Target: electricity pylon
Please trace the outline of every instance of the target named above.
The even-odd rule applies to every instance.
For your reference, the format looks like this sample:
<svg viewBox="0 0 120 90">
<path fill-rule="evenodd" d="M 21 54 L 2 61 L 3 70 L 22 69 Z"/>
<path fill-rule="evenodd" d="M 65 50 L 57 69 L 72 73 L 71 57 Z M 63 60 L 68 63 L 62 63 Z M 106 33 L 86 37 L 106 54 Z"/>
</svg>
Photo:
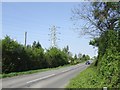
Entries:
<svg viewBox="0 0 120 90">
<path fill-rule="evenodd" d="M 51 40 L 50 38 L 51 43 L 51 47 L 57 47 L 57 40 L 61 40 L 57 38 L 57 28 L 58 28 L 60 27 L 52 26 L 52 28 L 50 28 L 50 35 L 49 33 Z M 60 33 L 59 32 L 59 34 L 60 34 Z"/>
</svg>

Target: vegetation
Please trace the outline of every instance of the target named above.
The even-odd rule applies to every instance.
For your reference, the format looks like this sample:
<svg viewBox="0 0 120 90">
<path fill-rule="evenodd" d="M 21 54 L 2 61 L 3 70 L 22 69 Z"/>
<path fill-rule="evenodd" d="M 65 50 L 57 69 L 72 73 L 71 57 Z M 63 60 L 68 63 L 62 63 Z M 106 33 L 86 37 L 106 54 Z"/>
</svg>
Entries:
<svg viewBox="0 0 120 90">
<path fill-rule="evenodd" d="M 46 59 L 48 63 L 48 67 L 57 67 L 61 65 L 62 66 L 66 64 L 68 64 L 67 54 L 60 50 L 56 48 L 51 48 L 51 49 L 47 51 L 46 55 Z"/>
<path fill-rule="evenodd" d="M 61 68 L 67 67 L 71 65 L 69 64 L 70 65 L 66 65 L 53 68 L 48 68 L 42 69 L 32 70 L 19 72 L 13 72 L 5 74 L 6 73 L 0 74 L 0 78 L 12 77 L 15 76 L 24 75 L 31 74 L 35 73 L 42 72 L 50 70 L 55 70 Z"/>
<path fill-rule="evenodd" d="M 5 39 L 2 40 L 2 53 L 3 51 L 2 56 L 2 72 L 5 73 L 18 72 L 30 70 L 33 70 L 45 68 L 49 68 L 53 67 L 62 66 L 66 64 L 68 64 L 67 57 L 66 59 L 67 55 L 64 52 L 56 48 L 52 48 L 46 52 L 44 52 L 44 50 L 39 43 L 40 42 L 34 42 L 32 46 L 28 45 L 27 47 L 20 44 L 18 42 L 11 39 L 9 38 L 11 37 L 6 36 Z"/>
<path fill-rule="evenodd" d="M 105 62 L 100 69 L 102 70 L 100 71 L 99 72 L 98 67 L 95 66 L 95 62 L 93 63 L 92 64 L 92 65 L 85 70 L 83 71 L 78 75 L 74 78 L 70 80 L 70 83 L 65 87 L 68 88 L 90 88 L 94 89 L 92 88 L 102 88 L 99 90 L 102 90 L 103 87 L 114 88 L 120 88 L 119 85 L 120 87 L 119 78 L 119 70 L 117 64 L 118 66 L 118 62 L 116 61 L 118 61 L 120 57 L 116 59 L 115 57 L 114 59 L 110 57 L 112 62 L 112 60 L 117 60 L 113 63 L 111 63 L 109 64 Z"/>
<path fill-rule="evenodd" d="M 89 44 L 94 46 L 98 48 L 98 54 L 97 59 L 92 67 L 91 67 L 84 71 L 82 73 L 72 80 L 68 86 L 68 88 L 101 88 L 105 86 L 109 88 L 120 88 L 120 76 L 119 78 L 120 72 L 119 68 L 120 56 L 120 13 L 118 9 L 119 9 L 120 3 L 116 2 L 92 2 L 90 8 L 91 6 L 91 9 L 89 13 L 85 14 L 81 14 L 78 9 L 76 10 L 75 8 L 74 14 L 75 14 L 80 17 L 86 19 L 89 23 L 88 28 L 84 31 L 88 33 L 86 34 L 92 35 L 97 33 L 98 36 L 93 38 L 93 40 L 91 40 Z M 92 29 L 90 29 L 90 27 L 95 27 Z M 92 16 L 89 16 L 89 14 L 91 13 Z M 86 30 L 90 30 L 88 31 L 86 31 Z M 92 26 L 89 26 L 90 25 Z"/>
<path fill-rule="evenodd" d="M 53 68 L 69 64 L 76 64 L 79 62 L 75 63 L 77 62 L 72 62 L 73 61 L 77 59 L 77 57 L 73 58 L 70 52 L 69 53 L 69 48 L 68 46 L 62 50 L 59 49 L 55 47 L 51 47 L 51 48 L 45 51 L 44 50 L 40 44 L 39 42 L 34 41 L 32 45 L 33 46 L 29 45 L 25 46 L 21 44 L 20 44 L 16 41 L 15 41 L 8 36 L 5 37 L 5 38 L 1 40 L 2 44 L 0 46 L 2 49 L 2 70 L 3 76 L 6 76 L 4 77 L 11 75 L 9 76 L 13 75 L 11 76 L 18 75 L 19 73 L 19 72 L 23 74 L 24 74 L 24 71 L 28 71 L 27 73 L 32 73 L 28 70 L 36 70 L 48 68 Z M 9 74 L 9 75 L 5 75 L 7 74 Z M 13 73 L 11 74 L 8 73 Z M 69 62 L 70 60 L 71 62 Z M 31 71 L 33 72 L 35 71 Z"/>
<path fill-rule="evenodd" d="M 82 7 L 77 6 L 79 7 L 75 8 L 72 10 L 73 14 L 71 18 L 71 20 L 75 22 L 74 25 L 75 25 L 75 29 L 81 30 L 81 35 L 89 35 L 94 38 L 97 37 L 98 37 L 103 33 L 108 30 L 119 30 L 120 22 L 120 15 L 119 17 L 120 11 L 120 3 L 118 2 L 92 2 L 90 3 L 85 3 L 85 6 L 83 3 L 83 6 L 79 5 Z M 81 19 L 86 21 L 85 25 L 84 23 L 82 28 L 80 27 L 79 26 L 79 22 L 80 24 L 79 20 Z"/>
<path fill-rule="evenodd" d="M 98 54 L 99 52 L 97 63 L 96 61 L 97 69 L 99 72 L 99 76 L 100 74 L 102 78 L 103 76 L 106 81 L 104 82 L 106 83 L 108 87 L 118 87 L 116 88 L 120 87 L 120 86 L 117 85 L 120 85 L 120 80 L 119 82 L 120 78 L 119 76 L 120 74 L 119 68 L 120 52 L 118 51 L 118 47 L 120 47 L 118 44 L 118 39 L 117 34 L 119 34 L 115 31 L 111 30 L 107 31 L 103 34 L 105 35 L 99 38 L 100 39 L 99 42 L 99 48 L 98 46 L 99 51 Z M 103 43 L 100 43 L 101 42 Z"/>
<path fill-rule="evenodd" d="M 68 88 L 99 88 L 103 86 L 105 86 L 107 85 L 104 85 L 104 81 L 106 81 L 101 78 L 99 77 L 101 76 L 97 75 L 96 69 L 98 68 L 94 67 L 93 63 L 92 65 L 85 70 L 83 71 L 78 75 L 74 78 L 70 80 L 70 82 L 68 86 L 65 87 Z"/>
<path fill-rule="evenodd" d="M 87 3 L 86 7 L 83 6 L 84 9 L 79 8 L 75 8 L 72 12 L 73 12 L 73 17 L 70 19 L 75 20 L 77 20 L 79 23 L 79 19 L 83 19 L 87 21 L 87 23 L 82 29 L 82 34 L 85 34 L 90 35 L 94 38 L 88 43 L 93 46 L 98 48 L 98 56 L 94 58 L 96 59 L 95 63 L 90 66 L 92 67 L 90 67 L 84 71 L 71 81 L 69 85 L 66 87 L 71 88 L 100 88 L 104 87 L 113 88 L 120 88 L 120 69 L 119 71 L 120 65 L 120 15 L 120 3 L 116 2 L 92 2 L 91 4 Z M 90 59 L 91 58 L 87 55 L 83 54 L 76 55 L 73 57 L 70 51 L 68 46 L 64 48 L 61 50 L 55 47 L 53 47 L 45 51 L 42 47 L 39 42 L 33 42 L 33 44 L 31 47 L 30 45 L 26 46 L 20 44 L 16 41 L 12 40 L 10 37 L 6 36 L 4 40 L 0 40 L 0 48 L 2 48 L 3 53 L 1 54 L 0 55 L 2 55 L 2 72 L 5 74 L 13 72 L 20 72 L 24 71 L 41 69 L 48 68 L 52 68 L 65 65 L 68 64 L 76 64 Z M 79 26 L 78 23 L 75 22 L 76 25 Z"/>
</svg>

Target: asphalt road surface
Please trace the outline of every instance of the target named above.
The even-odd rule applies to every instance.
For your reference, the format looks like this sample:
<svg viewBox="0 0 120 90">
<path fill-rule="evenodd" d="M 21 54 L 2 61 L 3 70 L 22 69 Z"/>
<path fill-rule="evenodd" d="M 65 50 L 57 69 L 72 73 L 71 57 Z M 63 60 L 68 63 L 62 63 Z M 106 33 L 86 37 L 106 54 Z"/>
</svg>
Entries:
<svg viewBox="0 0 120 90">
<path fill-rule="evenodd" d="M 2 88 L 63 88 L 68 84 L 70 79 L 74 77 L 89 66 L 90 65 L 85 65 L 83 62 L 82 64 L 78 64 L 73 66 L 61 68 L 56 70 L 51 70 L 43 72 L 36 73 L 27 75 L 15 76 L 16 77 L 6 78 L 2 79 Z"/>
</svg>

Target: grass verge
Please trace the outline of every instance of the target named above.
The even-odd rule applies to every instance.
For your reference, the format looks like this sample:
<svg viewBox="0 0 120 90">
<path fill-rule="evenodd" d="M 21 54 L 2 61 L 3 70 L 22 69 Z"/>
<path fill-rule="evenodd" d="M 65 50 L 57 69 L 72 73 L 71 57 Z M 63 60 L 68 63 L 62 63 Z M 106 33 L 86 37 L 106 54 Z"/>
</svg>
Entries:
<svg viewBox="0 0 120 90">
<path fill-rule="evenodd" d="M 94 65 L 93 67 L 94 62 L 92 65 L 85 70 L 83 71 L 78 75 L 74 78 L 70 80 L 70 83 L 65 87 L 68 88 L 102 88 L 103 85 L 102 82 L 103 81 L 101 77 L 97 75 L 97 69 Z"/>
<path fill-rule="evenodd" d="M 14 72 L 6 74 L 0 74 L 0 78 L 13 77 L 13 76 L 24 75 L 31 74 L 35 73 L 42 72 L 50 70 L 54 70 L 66 67 L 71 66 L 70 64 L 68 65 L 61 66 L 54 68 L 48 68 L 44 69 L 32 70 L 20 72 Z"/>
</svg>

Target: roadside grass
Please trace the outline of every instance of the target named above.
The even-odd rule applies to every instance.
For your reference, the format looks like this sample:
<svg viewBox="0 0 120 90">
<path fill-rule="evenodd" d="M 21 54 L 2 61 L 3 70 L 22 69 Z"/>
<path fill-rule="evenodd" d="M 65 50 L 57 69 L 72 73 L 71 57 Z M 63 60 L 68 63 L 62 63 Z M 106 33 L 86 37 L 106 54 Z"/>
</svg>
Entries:
<svg viewBox="0 0 120 90">
<path fill-rule="evenodd" d="M 66 67 L 71 66 L 73 66 L 69 64 L 67 65 L 61 66 L 54 68 L 48 68 L 44 69 L 32 70 L 20 72 L 14 72 L 6 74 L 0 74 L 0 78 L 13 77 L 13 76 L 24 75 L 31 74 L 35 73 L 42 72 L 50 70 L 55 70 Z"/>
<path fill-rule="evenodd" d="M 78 75 L 74 78 L 70 80 L 69 84 L 65 87 L 68 88 L 103 88 L 103 84 L 106 85 L 103 83 L 104 81 L 97 73 L 97 68 L 94 66 L 92 65 L 95 63 L 92 63 L 90 67 L 89 67 L 85 70 L 83 71 Z"/>
</svg>

